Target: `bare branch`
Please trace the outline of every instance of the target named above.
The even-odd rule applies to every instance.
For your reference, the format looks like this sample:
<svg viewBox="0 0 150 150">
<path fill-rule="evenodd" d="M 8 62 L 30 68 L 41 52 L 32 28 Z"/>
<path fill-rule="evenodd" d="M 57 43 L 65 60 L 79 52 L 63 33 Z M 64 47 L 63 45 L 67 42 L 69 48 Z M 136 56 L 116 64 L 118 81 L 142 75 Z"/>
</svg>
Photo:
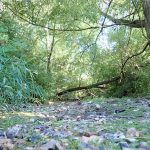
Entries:
<svg viewBox="0 0 150 150">
<path fill-rule="evenodd" d="M 120 76 L 116 76 L 118 77 L 114 77 L 108 80 L 106 80 L 93 84 L 86 86 L 79 87 L 73 88 L 68 89 L 58 93 L 56 94 L 59 96 L 66 94 L 70 92 L 82 90 L 85 90 L 95 88 L 101 88 L 99 87 L 100 85 L 109 84 L 120 79 Z"/>
<path fill-rule="evenodd" d="M 145 52 L 148 47 L 150 43 L 150 42 L 149 40 L 141 51 L 128 57 L 122 65 L 121 70 L 121 74 L 124 74 L 124 70 L 125 66 L 129 60 L 135 57 L 140 55 L 144 52 Z"/>
<path fill-rule="evenodd" d="M 124 68 L 129 60 L 137 56 L 138 56 L 144 52 L 148 47 L 150 43 L 150 42 L 149 40 L 141 51 L 135 54 L 134 54 L 126 59 L 126 60 L 123 64 L 121 69 L 121 73 L 120 73 L 121 75 L 114 77 L 110 79 L 106 80 L 93 84 L 85 86 L 77 87 L 68 89 L 58 93 L 56 94 L 59 96 L 66 94 L 70 92 L 72 92 L 77 91 L 90 89 L 95 88 L 100 88 L 100 85 L 109 84 L 113 82 L 117 81 L 122 78 L 122 75 Z"/>
<path fill-rule="evenodd" d="M 102 23 L 101 28 L 96 38 L 96 42 L 94 43 L 96 43 L 100 35 L 103 31 L 103 28 L 105 27 L 103 27 L 105 23 L 105 21 L 107 17 L 108 12 L 113 0 L 110 0 L 109 5 L 108 3 L 108 7 L 104 16 L 104 19 Z"/>
<path fill-rule="evenodd" d="M 51 46 L 50 51 L 48 55 L 47 62 L 47 72 L 51 71 L 50 70 L 49 65 L 50 67 L 51 61 L 51 59 L 54 48 L 55 40 L 55 26 L 56 24 L 54 22 L 54 28 L 52 38 Z M 48 33 L 49 35 L 49 32 Z"/>
</svg>

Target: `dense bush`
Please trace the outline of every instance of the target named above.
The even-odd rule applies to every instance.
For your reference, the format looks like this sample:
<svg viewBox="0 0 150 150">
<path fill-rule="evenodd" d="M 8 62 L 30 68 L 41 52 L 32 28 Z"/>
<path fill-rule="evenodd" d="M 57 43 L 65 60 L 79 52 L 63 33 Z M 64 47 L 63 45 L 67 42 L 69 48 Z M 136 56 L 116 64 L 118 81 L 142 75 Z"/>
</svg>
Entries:
<svg viewBox="0 0 150 150">
<path fill-rule="evenodd" d="M 10 57 L 9 58 L 6 54 L 0 56 L 0 95 L 1 99 L 8 101 L 6 102 L 14 103 L 19 101 L 21 102 L 30 101 L 33 99 L 38 97 L 39 98 L 42 100 L 44 99 L 44 89 L 43 91 L 42 87 L 38 86 L 34 80 L 34 78 L 32 72 L 29 68 L 26 67 L 26 63 L 22 60 L 14 56 Z"/>
<path fill-rule="evenodd" d="M 116 97 L 122 97 L 126 96 L 130 97 L 145 96 L 149 96 L 150 94 L 150 77 L 149 79 L 150 74 L 149 70 L 147 68 L 138 72 L 126 72 L 124 78 L 123 78 L 117 82 L 113 83 L 108 90 L 106 94 L 109 98 L 109 96 Z"/>
</svg>

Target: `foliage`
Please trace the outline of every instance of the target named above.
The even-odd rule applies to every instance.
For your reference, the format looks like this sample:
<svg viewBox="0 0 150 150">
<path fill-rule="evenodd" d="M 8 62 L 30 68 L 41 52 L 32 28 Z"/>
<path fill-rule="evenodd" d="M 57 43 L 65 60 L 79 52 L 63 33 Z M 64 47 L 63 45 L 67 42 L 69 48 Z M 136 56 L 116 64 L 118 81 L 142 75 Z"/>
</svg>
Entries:
<svg viewBox="0 0 150 150">
<path fill-rule="evenodd" d="M 70 88 L 84 86 L 105 80 L 118 75 L 123 71 L 125 76 L 119 81 L 106 86 L 106 89 L 102 92 L 98 89 L 86 90 L 77 93 L 73 93 L 68 96 L 72 97 L 81 97 L 88 96 L 90 94 L 97 96 L 113 96 L 117 97 L 128 96 L 138 96 L 149 95 L 150 89 L 149 68 L 147 64 L 149 64 L 149 52 L 147 51 L 143 53 L 139 56 L 128 61 L 122 71 L 121 68 L 126 59 L 141 50 L 146 39 L 146 31 L 142 28 L 132 28 L 126 24 L 122 27 L 122 22 L 115 25 L 113 25 L 113 18 L 122 18 L 126 20 L 140 20 L 144 18 L 141 1 L 114 0 L 108 9 L 109 4 L 108 2 L 93 0 L 87 2 L 86 0 L 78 1 L 61 1 L 57 0 L 53 1 L 49 1 L 45 0 L 41 1 L 30 0 L 14 1 L 2 0 L 2 4 L 4 7 L 2 9 L 0 24 L 0 40 L 5 41 L 5 44 L 1 48 L 0 58 L 1 68 L 1 78 L 2 97 L 8 100 L 22 99 L 26 100 L 34 97 L 43 98 L 45 94 L 51 99 L 56 98 L 57 92 Z M 105 15 L 107 9 L 108 16 Z M 104 24 L 104 28 L 100 27 Z"/>
<path fill-rule="evenodd" d="M 25 39 L 25 35 L 21 25 L 18 25 L 16 21 L 12 19 L 11 22 L 8 15 L 9 14 L 2 14 L 2 19 L 0 23 L 1 30 L 0 30 L 2 34 L 1 39 L 4 43 L 0 48 L 0 97 L 1 101 L 12 103 L 24 102 L 35 101 L 32 99 L 39 98 L 41 102 L 42 101 L 43 101 L 46 95 L 42 87 L 38 85 L 34 79 L 34 74 L 32 70 L 29 67 L 25 59 L 23 59 L 26 55 L 31 47 L 32 47 L 31 43 L 29 47 L 29 42 Z M 10 30 L 14 32 L 9 33 Z M 24 33 L 24 38 L 23 36 Z"/>
<path fill-rule="evenodd" d="M 33 98 L 37 98 L 36 97 L 43 99 L 44 97 L 44 93 L 42 88 L 35 83 L 34 79 L 33 74 L 26 66 L 25 62 L 16 57 L 13 57 L 11 58 L 5 55 L 3 57 L 1 54 L 0 61 L 0 80 L 0 92 L 1 97 L 5 99 L 7 102 L 14 103 L 19 101 L 23 102 L 24 101 L 29 101 Z"/>
</svg>

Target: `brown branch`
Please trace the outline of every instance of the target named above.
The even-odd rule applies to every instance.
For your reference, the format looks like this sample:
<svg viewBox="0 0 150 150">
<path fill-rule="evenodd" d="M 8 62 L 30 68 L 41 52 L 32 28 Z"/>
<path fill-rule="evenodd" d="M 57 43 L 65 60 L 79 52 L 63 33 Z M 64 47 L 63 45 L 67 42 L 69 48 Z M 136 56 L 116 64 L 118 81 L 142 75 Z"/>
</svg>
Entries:
<svg viewBox="0 0 150 150">
<path fill-rule="evenodd" d="M 66 94 L 70 92 L 72 92 L 77 91 L 90 89 L 95 88 L 100 88 L 100 85 L 109 84 L 113 82 L 117 81 L 122 78 L 122 75 L 124 68 L 129 60 L 143 53 L 148 47 L 150 43 L 150 42 L 149 40 L 141 51 L 135 54 L 132 54 L 134 55 L 128 57 L 123 64 L 121 69 L 121 73 L 120 73 L 121 75 L 114 77 L 110 79 L 106 80 L 93 84 L 85 86 L 72 88 L 68 89 L 58 93 L 56 94 L 59 96 Z"/>
<path fill-rule="evenodd" d="M 48 55 L 47 62 L 47 72 L 51 71 L 50 70 L 49 67 L 51 63 L 51 59 L 54 48 L 55 40 L 55 26 L 56 24 L 54 22 L 54 28 L 52 38 L 51 46 L 50 51 Z M 49 35 L 49 32 L 48 33 Z"/>
<path fill-rule="evenodd" d="M 129 26 L 135 28 L 141 28 L 145 27 L 145 20 L 136 20 L 132 21 L 123 19 L 117 19 L 109 15 L 108 14 L 101 11 L 102 15 L 105 16 L 107 16 L 105 17 L 114 23 L 116 24 L 108 25 L 103 26 L 103 28 L 105 28 L 110 27 L 116 25 L 124 25 Z M 55 29 L 48 27 L 44 26 L 46 25 L 39 24 L 36 22 L 34 22 L 28 18 L 25 17 L 20 14 L 19 14 L 11 8 L 10 7 L 6 5 L 7 8 L 17 17 L 30 24 L 38 27 L 45 28 L 46 30 L 46 28 L 52 31 Z M 55 31 L 64 31 L 62 32 L 68 31 L 66 32 L 73 31 L 82 31 L 95 29 L 99 29 L 101 27 L 99 26 L 89 26 L 91 27 L 80 28 L 72 29 L 74 28 L 66 29 L 62 29 L 56 28 Z"/>
<path fill-rule="evenodd" d="M 98 39 L 100 35 L 103 31 L 103 29 L 109 26 L 109 27 L 112 26 L 113 26 L 113 24 L 111 25 L 104 25 L 106 20 L 106 15 L 108 12 L 111 5 L 113 1 L 114 0 L 110 0 L 110 1 L 107 8 L 106 13 L 104 16 L 103 22 L 102 23 L 101 28 L 98 34 L 97 35 L 95 40 L 94 43 L 92 43 L 86 46 L 86 49 L 82 51 L 81 57 L 79 58 L 81 58 L 87 49 L 94 45 L 96 45 Z M 94 56 L 93 60 L 94 60 L 95 56 Z M 92 62 L 93 62 L 94 61 L 92 61 Z"/>
<path fill-rule="evenodd" d="M 110 1 L 107 8 L 106 13 L 105 13 L 103 21 L 101 26 L 102 26 L 97 36 L 95 42 L 96 40 L 95 44 L 96 43 L 101 33 L 103 32 L 104 26 L 107 16 L 109 9 L 113 1 L 114 0 L 110 0 Z"/>
<path fill-rule="evenodd" d="M 145 22 L 145 27 L 147 35 L 147 39 L 150 40 L 150 1 L 148 0 L 142 0 L 143 14 L 144 12 Z"/>
<path fill-rule="evenodd" d="M 128 57 L 122 65 L 121 70 L 121 74 L 123 75 L 124 74 L 124 70 L 125 66 L 129 60 L 141 54 L 146 51 L 146 50 L 150 43 L 150 42 L 149 40 L 141 51 Z"/>
<path fill-rule="evenodd" d="M 128 26 L 134 28 L 144 28 L 145 26 L 145 20 L 136 20 L 132 21 L 124 19 L 120 18 L 122 19 L 117 19 L 108 14 L 105 13 L 100 10 L 100 12 L 103 14 L 101 15 L 105 15 L 107 18 L 108 19 L 117 25 L 123 25 Z"/>
<path fill-rule="evenodd" d="M 117 77 L 114 77 L 110 79 L 106 80 L 93 84 L 86 86 L 77 87 L 68 89 L 58 93 L 56 94 L 59 96 L 66 94 L 70 92 L 82 90 L 85 90 L 95 88 L 101 88 L 99 87 L 100 85 L 109 84 L 120 79 L 120 76 L 115 76 Z"/>
<path fill-rule="evenodd" d="M 35 26 L 43 28 L 48 29 L 52 31 L 54 30 L 54 29 L 41 24 L 35 23 L 37 22 L 32 22 L 32 21 L 28 19 L 30 18 L 27 18 L 17 13 L 11 8 L 7 6 L 7 7 L 15 16 L 28 23 Z M 98 29 L 101 27 L 97 26 L 91 26 L 89 27 L 84 28 L 72 29 L 62 29 L 56 28 L 55 31 L 81 31 L 94 29 Z M 105 28 L 108 27 L 113 26 L 111 25 L 107 25 L 109 26 L 105 26 Z"/>
</svg>

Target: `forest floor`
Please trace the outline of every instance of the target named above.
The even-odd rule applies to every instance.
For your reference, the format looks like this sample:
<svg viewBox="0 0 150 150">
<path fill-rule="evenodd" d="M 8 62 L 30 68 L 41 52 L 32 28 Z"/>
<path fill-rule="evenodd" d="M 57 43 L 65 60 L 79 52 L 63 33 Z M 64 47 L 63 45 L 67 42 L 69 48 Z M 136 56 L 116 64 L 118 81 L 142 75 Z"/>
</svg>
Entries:
<svg viewBox="0 0 150 150">
<path fill-rule="evenodd" d="M 6 149 L 9 150 L 15 149 L 13 150 L 132 150 L 136 149 L 141 150 L 150 150 L 150 100 L 148 99 L 141 98 L 137 99 L 126 98 L 122 99 L 98 99 L 90 100 L 79 102 L 52 102 L 47 105 L 42 105 L 38 106 L 33 104 L 29 105 L 22 104 L 18 106 L 4 104 L 0 106 L 0 150 Z"/>
</svg>

